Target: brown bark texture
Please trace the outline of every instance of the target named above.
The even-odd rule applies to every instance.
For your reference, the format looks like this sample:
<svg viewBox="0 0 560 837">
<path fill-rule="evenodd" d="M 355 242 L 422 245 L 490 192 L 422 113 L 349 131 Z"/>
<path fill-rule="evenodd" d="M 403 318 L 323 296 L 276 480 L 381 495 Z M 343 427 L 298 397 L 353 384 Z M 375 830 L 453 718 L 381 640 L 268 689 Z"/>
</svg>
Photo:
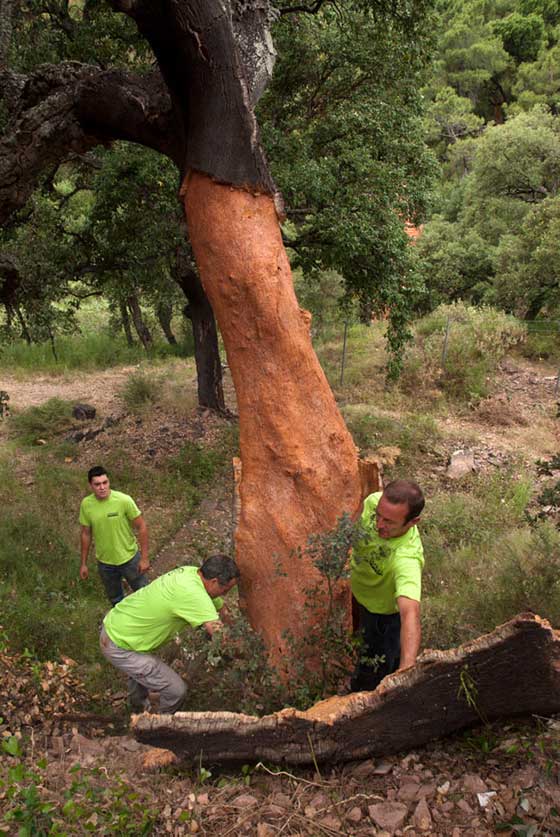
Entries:
<svg viewBox="0 0 560 837">
<path fill-rule="evenodd" d="M 184 188 L 189 235 L 204 287 L 220 326 L 237 395 L 240 424 L 240 449 L 243 466 L 240 488 L 241 508 L 236 535 L 236 552 L 242 575 L 240 591 L 251 624 L 261 632 L 277 666 L 288 649 L 284 631 L 301 632 L 306 616 L 306 590 L 319 582 L 319 574 L 310 564 L 300 563 L 295 571 L 293 549 L 305 545 L 308 535 L 331 529 L 342 512 L 355 513 L 361 500 L 356 450 L 310 342 L 310 315 L 299 308 L 272 198 L 220 184 L 199 173 L 190 173 Z M 347 594 L 342 588 L 338 596 L 345 603 Z"/>
<path fill-rule="evenodd" d="M 533 713 L 545 716 L 560 711 L 560 636 L 547 622 L 532 614 L 521 614 L 488 634 L 450 651 L 424 651 L 415 666 L 387 677 L 375 691 L 330 698 L 303 712 L 289 708 L 262 718 L 228 712 L 178 713 L 174 716 L 144 714 L 133 717 L 132 728 L 136 738 L 142 742 L 169 749 L 185 760 L 219 764 L 264 760 L 276 763 L 301 764 L 330 761 L 340 762 L 380 756 L 421 746 L 430 740 L 488 721 Z"/>
</svg>

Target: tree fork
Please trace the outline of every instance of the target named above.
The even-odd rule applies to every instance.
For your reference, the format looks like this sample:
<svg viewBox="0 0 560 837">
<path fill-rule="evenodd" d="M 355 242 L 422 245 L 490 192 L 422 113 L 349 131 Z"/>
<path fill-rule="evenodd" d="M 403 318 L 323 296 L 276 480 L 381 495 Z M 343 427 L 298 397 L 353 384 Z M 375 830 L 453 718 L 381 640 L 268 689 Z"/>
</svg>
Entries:
<svg viewBox="0 0 560 837">
<path fill-rule="evenodd" d="M 305 544 L 309 535 L 333 528 L 342 512 L 356 513 L 360 503 L 360 482 L 356 449 L 310 342 L 310 315 L 298 307 L 273 198 L 216 182 L 206 175 L 191 170 L 182 187 L 189 235 L 204 287 L 220 327 L 237 396 L 240 425 L 240 448 L 243 467 L 240 489 L 241 511 L 236 534 L 237 559 L 242 573 L 241 598 L 251 624 L 261 632 L 273 660 L 278 666 L 287 650 L 285 631 L 302 631 L 306 592 L 320 577 L 309 563 L 294 572 L 292 550 Z M 338 601 L 347 604 L 347 589 L 338 590 Z"/>
</svg>

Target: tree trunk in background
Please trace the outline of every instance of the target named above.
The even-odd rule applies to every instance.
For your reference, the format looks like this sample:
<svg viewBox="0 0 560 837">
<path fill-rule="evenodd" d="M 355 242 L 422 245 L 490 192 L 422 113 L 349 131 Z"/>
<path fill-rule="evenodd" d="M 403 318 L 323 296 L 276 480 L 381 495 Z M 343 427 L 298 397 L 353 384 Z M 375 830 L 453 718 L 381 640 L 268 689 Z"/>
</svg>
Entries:
<svg viewBox="0 0 560 837">
<path fill-rule="evenodd" d="M 119 308 L 121 323 L 126 339 L 128 347 L 131 348 L 134 346 L 134 340 L 132 334 L 130 323 L 130 318 L 127 306 L 125 302 L 119 300 Z"/>
<path fill-rule="evenodd" d="M 143 318 L 140 306 L 137 297 L 133 295 L 127 296 L 127 303 L 132 319 L 136 331 L 140 340 L 146 351 L 149 351 L 153 345 L 153 341 L 151 333 Z"/>
<path fill-rule="evenodd" d="M 205 175 L 191 172 L 183 187 L 190 239 L 208 298 L 219 322 L 238 399 L 242 475 L 240 488 L 241 512 L 236 533 L 237 558 L 242 572 L 241 595 L 251 623 L 260 630 L 275 662 L 281 666 L 282 657 L 288 652 L 284 631 L 301 632 L 305 623 L 306 590 L 319 580 L 318 572 L 308 563 L 299 562 L 295 573 L 293 550 L 306 543 L 308 536 L 333 527 L 343 510 L 355 512 L 361 500 L 356 449 L 342 419 L 329 386 L 313 350 L 309 333 L 310 315 L 298 307 L 273 199 L 220 184 Z M 338 590 L 338 600 L 346 605 L 347 589 Z"/>
<path fill-rule="evenodd" d="M 174 346 L 177 345 L 177 341 L 171 327 L 173 308 L 171 304 L 162 302 L 157 305 L 156 310 L 156 315 L 161 328 L 169 344 Z"/>
<path fill-rule="evenodd" d="M 212 309 L 198 276 L 191 264 L 185 248 L 178 248 L 175 269 L 173 277 L 182 290 L 188 302 L 184 309 L 184 314 L 191 322 L 193 333 L 197 379 L 198 405 L 226 414 L 227 411 L 224 398 L 222 378 L 222 369 L 219 351 L 217 327 Z"/>
</svg>

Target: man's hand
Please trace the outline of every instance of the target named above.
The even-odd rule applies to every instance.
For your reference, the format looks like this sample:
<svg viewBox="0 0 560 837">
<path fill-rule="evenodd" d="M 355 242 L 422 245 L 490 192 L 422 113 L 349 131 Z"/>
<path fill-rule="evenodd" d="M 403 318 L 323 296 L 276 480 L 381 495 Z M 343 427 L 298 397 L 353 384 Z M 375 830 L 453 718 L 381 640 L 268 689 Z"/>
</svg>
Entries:
<svg viewBox="0 0 560 837">
<path fill-rule="evenodd" d="M 141 574 L 145 573 L 149 570 L 150 566 L 150 562 L 148 557 L 141 557 L 141 558 L 138 565 L 138 570 Z"/>
<path fill-rule="evenodd" d="M 133 520 L 132 521 L 132 525 L 137 535 L 138 539 L 141 557 L 138 567 L 138 571 L 142 574 L 148 571 L 150 564 L 148 556 L 148 528 L 142 515 L 140 515 Z"/>
<path fill-rule="evenodd" d="M 89 576 L 89 570 L 87 566 L 88 565 L 83 564 L 80 566 L 79 575 L 81 580 L 87 580 Z"/>
</svg>

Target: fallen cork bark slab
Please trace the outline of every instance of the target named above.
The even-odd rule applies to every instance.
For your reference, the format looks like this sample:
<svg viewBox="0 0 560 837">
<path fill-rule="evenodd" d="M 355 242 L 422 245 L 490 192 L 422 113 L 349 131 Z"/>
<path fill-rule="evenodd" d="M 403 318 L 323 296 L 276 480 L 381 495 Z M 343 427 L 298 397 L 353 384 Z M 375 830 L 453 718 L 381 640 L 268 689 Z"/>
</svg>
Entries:
<svg viewBox="0 0 560 837">
<path fill-rule="evenodd" d="M 560 711 L 560 634 L 537 615 L 521 614 L 488 634 L 449 651 L 425 651 L 414 667 L 391 675 L 374 691 L 329 698 L 303 712 L 289 708 L 261 718 L 228 712 L 178 713 L 174 716 L 143 714 L 133 717 L 132 732 L 139 741 L 171 750 L 181 759 L 220 763 L 264 760 L 275 763 L 304 764 L 362 759 L 414 748 L 429 741 L 484 721 L 533 713 L 547 715 Z"/>
</svg>

